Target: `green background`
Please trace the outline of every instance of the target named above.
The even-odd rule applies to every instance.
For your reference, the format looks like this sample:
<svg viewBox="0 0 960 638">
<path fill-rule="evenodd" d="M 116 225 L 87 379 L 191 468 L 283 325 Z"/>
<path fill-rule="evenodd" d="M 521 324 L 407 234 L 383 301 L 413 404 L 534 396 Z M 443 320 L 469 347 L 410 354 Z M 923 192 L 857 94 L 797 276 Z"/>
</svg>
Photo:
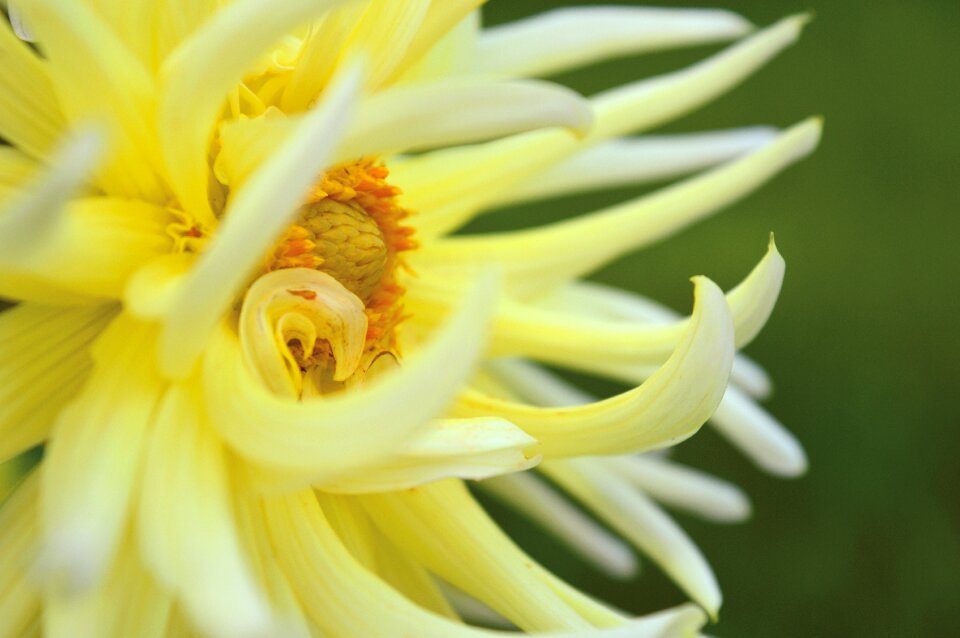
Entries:
<svg viewBox="0 0 960 638">
<path fill-rule="evenodd" d="M 660 131 L 686 131 L 756 124 L 788 125 L 816 113 L 826 117 L 825 139 L 817 153 L 738 205 L 666 241 L 611 265 L 594 276 L 689 310 L 691 274 L 706 274 L 726 288 L 736 284 L 762 255 L 771 229 L 788 264 L 784 290 L 770 323 L 747 352 L 764 364 L 776 380 L 776 392 L 766 406 L 801 438 L 812 466 L 806 477 L 786 482 L 763 474 L 707 428 L 679 449 L 676 457 L 742 485 L 752 496 L 755 515 L 746 524 L 723 527 L 676 515 L 714 566 L 725 596 L 720 622 L 707 633 L 725 636 L 960 636 L 960 426 L 952 403 L 960 360 L 956 242 L 960 234 L 960 125 L 957 105 L 960 98 L 960 1 L 852 1 L 729 0 L 697 4 L 733 9 L 760 25 L 812 7 L 817 15 L 800 42 L 735 91 Z M 591 591 L 631 611 L 649 611 L 684 600 L 681 594 L 646 560 L 641 578 L 623 585 L 567 560 L 563 549 L 543 543 L 539 532 L 514 519 L 505 523 L 535 555 Z M 694 62 L 721 47 L 703 47 L 618 60 L 560 77 L 585 94 Z M 642 189 L 623 189 L 490 216 L 473 230 L 510 227 L 583 212 L 638 194 Z M 491 0 L 484 19 L 491 25 L 554 7 L 586 3 L 525 0 Z M 659 6 L 697 6 L 661 0 Z"/>
</svg>

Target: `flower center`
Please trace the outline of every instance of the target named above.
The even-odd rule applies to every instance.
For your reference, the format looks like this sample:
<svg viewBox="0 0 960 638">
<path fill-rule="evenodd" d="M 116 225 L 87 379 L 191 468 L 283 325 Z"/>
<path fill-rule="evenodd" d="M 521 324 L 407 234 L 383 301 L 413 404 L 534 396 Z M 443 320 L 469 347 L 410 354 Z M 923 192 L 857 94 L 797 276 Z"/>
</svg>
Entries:
<svg viewBox="0 0 960 638">
<path fill-rule="evenodd" d="M 397 269 L 403 266 L 402 253 L 415 247 L 412 228 L 403 224 L 410 213 L 395 201 L 400 191 L 387 183 L 388 169 L 370 158 L 334 166 L 320 179 L 300 211 L 299 219 L 288 228 L 266 259 L 265 272 L 249 290 L 241 312 L 241 336 L 249 361 L 272 390 L 299 395 L 329 392 L 362 378 L 385 352 L 397 356 L 395 329 L 403 317 L 403 289 L 397 280 Z"/>
</svg>

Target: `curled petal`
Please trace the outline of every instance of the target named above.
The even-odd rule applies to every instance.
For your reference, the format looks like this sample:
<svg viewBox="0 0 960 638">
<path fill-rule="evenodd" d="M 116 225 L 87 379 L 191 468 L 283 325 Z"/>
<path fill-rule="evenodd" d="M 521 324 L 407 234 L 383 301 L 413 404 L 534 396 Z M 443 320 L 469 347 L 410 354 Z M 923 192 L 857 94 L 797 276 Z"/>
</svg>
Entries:
<svg viewBox="0 0 960 638">
<path fill-rule="evenodd" d="M 334 364 L 333 380 L 344 381 L 357 370 L 363 353 L 367 329 L 367 320 L 363 302 L 330 275 L 312 269 L 292 268 L 267 273 L 256 280 L 247 293 L 240 313 L 239 331 L 245 362 L 267 388 L 280 395 L 296 398 L 301 395 L 303 380 L 300 366 L 289 345 L 295 341 L 305 353 L 313 353 L 318 342 L 324 341 L 329 345 Z"/>
<path fill-rule="evenodd" d="M 472 289 L 456 313 L 421 350 L 405 358 L 403 368 L 342 394 L 299 402 L 273 394 L 258 381 L 244 363 L 238 338 L 225 326 L 216 333 L 204 361 L 204 382 L 208 407 L 212 421 L 226 441 L 243 456 L 279 470 L 296 473 L 314 482 L 332 481 L 353 472 L 374 467 L 382 460 L 391 456 L 400 444 L 444 410 L 465 381 L 482 349 L 487 320 L 494 298 L 495 281 L 488 277 Z"/>
<path fill-rule="evenodd" d="M 187 279 L 175 294 L 161 337 L 159 353 L 161 367 L 167 376 L 184 377 L 189 373 L 203 349 L 209 336 L 277 237 L 298 212 L 301 201 L 328 161 L 357 97 L 362 73 L 360 66 L 354 64 L 329 88 L 322 103 L 303 120 L 293 136 L 235 193 L 217 234 Z M 231 7 L 249 5 L 247 1 Z M 221 15 L 231 14 L 225 10 Z"/>
<path fill-rule="evenodd" d="M 545 457 L 572 456 L 621 453 L 655 448 L 673 444 L 690 436 L 712 415 L 725 390 L 733 356 L 733 334 L 732 321 L 721 291 L 706 278 L 696 278 L 695 309 L 686 332 L 669 359 L 658 371 L 639 387 L 606 400 L 586 405 L 561 408 L 543 408 L 493 399 L 470 391 L 457 400 L 455 411 L 459 416 L 495 415 L 516 423 L 540 442 L 540 449 Z"/>
<path fill-rule="evenodd" d="M 484 30 L 478 42 L 474 72 L 485 75 L 531 76 L 552 74 L 612 57 L 733 39 L 746 33 L 753 27 L 744 18 L 730 12 L 714 10 L 678 10 L 625 7 L 577 7 L 551 11 L 531 18 Z"/>
</svg>

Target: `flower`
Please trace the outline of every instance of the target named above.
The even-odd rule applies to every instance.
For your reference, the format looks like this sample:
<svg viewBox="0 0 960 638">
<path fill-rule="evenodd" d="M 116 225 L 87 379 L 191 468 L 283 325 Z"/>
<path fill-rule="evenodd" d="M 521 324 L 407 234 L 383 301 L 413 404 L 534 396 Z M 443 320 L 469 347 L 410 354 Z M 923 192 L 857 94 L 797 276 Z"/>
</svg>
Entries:
<svg viewBox="0 0 960 638">
<path fill-rule="evenodd" d="M 556 84 L 525 79 L 629 52 L 738 38 L 751 29 L 743 19 L 725 12 L 590 8 L 561 11 L 481 32 L 473 1 L 365 0 L 107 3 L 25 0 L 11 4 L 12 24 L 36 50 L 2 27 L 0 134 L 12 143 L 0 155 L 4 213 L 0 217 L 0 295 L 20 303 L 0 315 L 0 461 L 45 444 L 43 460 L 0 509 L 0 609 L 13 636 L 42 629 L 52 635 L 207 635 L 454 636 L 489 635 L 460 622 L 451 601 L 481 602 L 526 632 L 558 630 L 574 636 L 648 636 L 695 632 L 706 620 L 695 604 L 632 620 L 592 600 L 532 561 L 490 519 L 465 486 L 467 480 L 517 506 L 614 574 L 630 574 L 633 554 L 528 471 L 535 467 L 654 559 L 711 615 L 720 607 L 719 589 L 700 552 L 648 496 L 720 519 L 741 519 L 749 506 L 736 488 L 646 453 L 692 436 L 708 418 L 768 469 L 788 474 L 802 471 L 803 456 L 793 439 L 750 400 L 768 389 L 764 373 L 734 352 L 754 338 L 773 308 L 784 267 L 774 245 L 742 283 L 726 295 L 707 278 L 696 277 L 692 316 L 681 319 L 638 297 L 579 279 L 605 262 L 667 235 L 737 199 L 815 148 L 821 126 L 813 119 L 782 132 L 755 129 L 673 138 L 624 138 L 680 115 L 732 87 L 797 38 L 805 18 L 789 17 L 686 70 L 631 84 L 587 100 Z M 508 203 L 679 174 L 720 164 L 647 197 L 541 228 L 485 235 L 450 235 L 473 217 Z M 596 402 L 528 360 L 600 374 L 637 385 L 621 395 Z"/>
</svg>

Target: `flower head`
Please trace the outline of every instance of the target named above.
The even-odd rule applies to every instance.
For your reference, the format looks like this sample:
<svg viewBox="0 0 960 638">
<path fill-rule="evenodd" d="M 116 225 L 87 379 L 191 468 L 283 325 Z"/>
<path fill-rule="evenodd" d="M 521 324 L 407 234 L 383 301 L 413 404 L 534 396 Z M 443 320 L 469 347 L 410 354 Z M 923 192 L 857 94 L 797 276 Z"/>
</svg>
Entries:
<svg viewBox="0 0 960 638">
<path fill-rule="evenodd" d="M 783 132 L 755 129 L 670 137 L 625 137 L 683 114 L 735 85 L 796 38 L 805 18 L 788 18 L 683 71 L 627 85 L 588 100 L 556 84 L 527 79 L 623 53 L 738 38 L 751 26 L 729 12 L 591 8 L 561 10 L 503 27 L 479 30 L 475 2 L 425 0 L 149 1 L 131 2 L 24 0 L 11 4 L 11 26 L 1 26 L 0 134 L 12 143 L 0 155 L 0 295 L 20 303 L 0 315 L 0 462 L 44 443 L 44 458 L 0 510 L 1 607 L 13 635 L 41 626 L 52 635 L 191 635 L 468 636 L 488 633 L 459 621 L 478 601 L 524 631 L 562 631 L 575 636 L 650 636 L 694 632 L 706 619 L 694 604 L 633 620 L 594 601 L 538 566 L 496 526 L 466 488 L 468 480 L 543 524 L 585 557 L 613 575 L 628 576 L 635 566 L 631 550 L 560 496 L 563 489 L 657 562 L 707 613 L 716 614 L 721 595 L 705 558 L 651 498 L 720 520 L 740 519 L 750 508 L 737 488 L 647 453 L 693 435 L 709 419 L 767 469 L 788 475 L 802 471 L 805 459 L 795 441 L 749 398 L 769 391 L 765 374 L 735 352 L 758 333 L 775 303 L 785 267 L 773 243 L 752 273 L 726 295 L 706 277 L 695 277 L 693 314 L 681 318 L 635 295 L 581 280 L 600 265 L 676 231 L 748 193 L 817 145 L 820 123 L 811 119 Z M 541 228 L 484 235 L 453 234 L 463 224 L 504 204 L 683 174 L 703 167 L 708 171 L 650 195 Z M 595 401 L 532 361 L 594 373 L 636 386 L 610 399 Z"/>
</svg>

